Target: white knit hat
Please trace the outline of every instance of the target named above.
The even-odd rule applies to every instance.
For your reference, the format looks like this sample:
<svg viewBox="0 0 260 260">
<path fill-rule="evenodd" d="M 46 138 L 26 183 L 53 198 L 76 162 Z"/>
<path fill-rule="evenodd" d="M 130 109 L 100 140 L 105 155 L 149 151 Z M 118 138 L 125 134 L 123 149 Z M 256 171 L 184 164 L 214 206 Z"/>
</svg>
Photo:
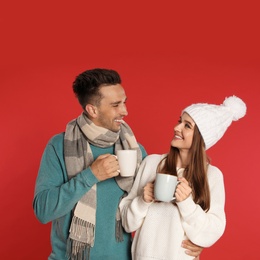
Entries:
<svg viewBox="0 0 260 260">
<path fill-rule="evenodd" d="M 236 121 L 246 115 L 246 106 L 244 102 L 239 98 L 235 96 L 231 96 L 224 100 L 223 104 L 219 105 L 210 104 L 204 103 L 193 104 L 184 109 L 182 112 L 183 114 L 185 112 L 189 114 L 195 122 L 202 136 L 206 146 L 206 150 L 215 144 L 224 134 L 227 129 L 230 125 L 232 121 Z"/>
</svg>

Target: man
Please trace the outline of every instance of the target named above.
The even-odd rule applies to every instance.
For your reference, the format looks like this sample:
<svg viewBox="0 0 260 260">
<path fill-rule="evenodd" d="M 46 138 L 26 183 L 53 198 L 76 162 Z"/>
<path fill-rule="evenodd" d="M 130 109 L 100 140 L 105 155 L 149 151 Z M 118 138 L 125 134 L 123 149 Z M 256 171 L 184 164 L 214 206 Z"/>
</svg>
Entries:
<svg viewBox="0 0 260 260">
<path fill-rule="evenodd" d="M 122 229 L 118 205 L 122 197 L 130 191 L 133 181 L 132 177 L 121 177 L 118 162 L 114 154 L 121 149 L 136 149 L 138 156 L 138 165 L 147 154 L 143 146 L 138 143 L 130 127 L 122 120 L 127 114 L 126 102 L 127 98 L 121 83 L 121 79 L 117 71 L 104 69 L 93 69 L 84 72 L 77 76 L 73 84 L 73 90 L 79 102 L 83 109 L 83 113 L 77 118 L 68 123 L 65 132 L 54 136 L 48 143 L 43 154 L 37 178 L 33 205 L 36 216 L 43 223 L 52 222 L 51 237 L 52 251 L 48 259 L 53 260 L 73 259 L 110 260 L 131 260 L 131 236 Z M 200 248 L 192 245 L 189 241 L 184 241 L 189 244 L 185 247 L 190 250 L 190 254 L 197 256 L 201 252 Z"/>
</svg>

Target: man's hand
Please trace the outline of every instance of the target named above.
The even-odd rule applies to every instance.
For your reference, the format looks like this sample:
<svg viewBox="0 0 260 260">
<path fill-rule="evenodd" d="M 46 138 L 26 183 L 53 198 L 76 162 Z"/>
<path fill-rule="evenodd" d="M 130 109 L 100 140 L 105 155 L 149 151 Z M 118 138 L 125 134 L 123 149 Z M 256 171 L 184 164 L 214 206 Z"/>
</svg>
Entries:
<svg viewBox="0 0 260 260">
<path fill-rule="evenodd" d="M 108 154 L 102 154 L 104 155 L 100 155 L 91 165 L 91 170 L 98 180 L 102 181 L 119 175 L 119 165 L 117 159 L 118 158 L 114 155 Z"/>
<path fill-rule="evenodd" d="M 188 249 L 184 252 L 188 255 L 196 257 L 193 259 L 199 260 L 199 256 L 201 253 L 203 249 L 203 247 L 201 247 L 192 243 L 190 240 L 184 240 L 182 243 L 182 247 L 186 249 Z"/>
</svg>

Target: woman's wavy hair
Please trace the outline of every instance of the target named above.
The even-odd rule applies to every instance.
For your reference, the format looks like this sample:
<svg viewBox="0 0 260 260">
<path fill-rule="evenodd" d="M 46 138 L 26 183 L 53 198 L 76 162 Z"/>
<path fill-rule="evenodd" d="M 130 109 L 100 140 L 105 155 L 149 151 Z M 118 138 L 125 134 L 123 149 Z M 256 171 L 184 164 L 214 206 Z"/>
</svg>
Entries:
<svg viewBox="0 0 260 260">
<path fill-rule="evenodd" d="M 207 166 L 210 162 L 210 160 L 206 153 L 205 148 L 205 144 L 197 126 L 195 125 L 194 129 L 194 133 L 191 147 L 189 152 L 190 159 L 188 164 L 184 172 L 184 176 L 191 185 L 192 189 L 192 193 L 194 202 L 200 205 L 204 211 L 208 211 L 210 207 L 210 195 L 208 182 L 207 175 Z M 157 172 L 161 172 L 171 174 L 177 176 L 177 170 L 176 166 L 179 153 L 179 149 L 171 146 L 168 154 L 159 164 L 157 168 Z"/>
</svg>

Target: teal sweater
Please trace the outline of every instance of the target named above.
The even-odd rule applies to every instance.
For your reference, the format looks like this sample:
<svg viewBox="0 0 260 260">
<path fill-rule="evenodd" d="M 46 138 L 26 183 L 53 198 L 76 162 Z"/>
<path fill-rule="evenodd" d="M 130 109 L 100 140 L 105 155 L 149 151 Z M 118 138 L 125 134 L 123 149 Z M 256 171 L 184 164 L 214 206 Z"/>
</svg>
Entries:
<svg viewBox="0 0 260 260">
<path fill-rule="evenodd" d="M 63 152 L 63 143 L 64 133 L 55 136 L 49 141 L 43 154 L 36 182 L 35 193 L 33 205 L 35 214 L 39 221 L 43 223 L 52 222 L 51 235 L 51 239 L 52 251 L 48 259 L 51 260 L 62 260 L 68 259 L 66 256 L 66 246 L 72 215 L 72 211 L 76 204 L 85 193 L 89 191 L 94 184 L 97 184 L 97 206 L 96 219 L 95 242 L 94 246 L 90 251 L 90 260 L 131 260 L 131 234 L 124 232 L 124 242 L 117 242 L 115 236 L 116 213 L 120 199 L 124 192 L 118 186 L 114 178 L 109 179 L 100 182 L 94 175 L 89 167 L 85 169 L 76 176 L 68 181 Z M 106 148 L 102 148 L 91 145 L 92 152 L 95 160 L 99 155 L 107 153 L 114 154 L 114 146 Z M 147 154 L 143 146 L 139 144 L 144 158 Z"/>
</svg>

